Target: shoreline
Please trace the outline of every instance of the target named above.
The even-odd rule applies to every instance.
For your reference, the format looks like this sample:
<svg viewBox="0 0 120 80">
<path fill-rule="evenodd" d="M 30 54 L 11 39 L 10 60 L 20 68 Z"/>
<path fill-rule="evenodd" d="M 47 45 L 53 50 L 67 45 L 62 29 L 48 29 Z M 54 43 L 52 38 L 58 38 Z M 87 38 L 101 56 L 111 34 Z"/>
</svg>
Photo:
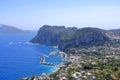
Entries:
<svg viewBox="0 0 120 80">
<path fill-rule="evenodd" d="M 53 66 L 45 65 L 43 66 L 52 67 L 56 68 L 49 73 L 46 74 L 49 75 L 53 73 L 58 71 L 60 68 L 60 67 L 64 65 L 66 63 L 63 61 L 66 61 L 66 57 L 63 57 L 63 55 L 68 55 L 66 53 L 58 50 L 57 52 L 55 51 L 53 51 L 57 54 L 58 52 L 58 56 L 62 61 L 58 64 Z M 52 56 L 54 56 L 53 54 Z M 56 49 L 56 48 L 55 47 L 55 49 Z M 58 49 L 58 48 L 57 47 L 57 49 Z M 50 51 L 50 53 L 51 53 L 51 52 Z"/>
<path fill-rule="evenodd" d="M 53 66 L 49 66 L 49 65 L 42 65 L 46 67 L 53 67 L 49 69 L 50 70 L 49 72 L 42 72 L 41 74 L 36 74 L 35 76 L 37 75 L 39 77 L 43 75 L 49 76 L 50 74 L 57 72 L 63 64 L 64 63 L 64 60 L 65 58 L 63 58 L 63 54 L 67 54 L 59 50 L 58 50 L 58 46 L 48 46 L 48 47 L 51 47 L 55 49 L 57 49 L 57 50 L 53 51 L 50 52 L 49 54 L 50 56 L 55 56 L 56 54 L 58 54 L 58 56 L 61 59 L 61 62 L 56 65 Z M 43 45 L 38 43 L 26 42 L 26 44 L 29 44 L 29 45 Z M 32 76 L 30 77 L 30 76 L 26 76 L 26 77 L 21 78 L 22 80 L 27 80 L 27 78 L 31 78 Z M 50 53 L 53 53 L 54 52 L 54 54 L 50 55 Z M 47 45 L 44 45 L 44 46 L 47 46 Z M 61 56 L 62 55 L 62 56 Z M 56 56 L 57 57 L 57 56 Z"/>
</svg>

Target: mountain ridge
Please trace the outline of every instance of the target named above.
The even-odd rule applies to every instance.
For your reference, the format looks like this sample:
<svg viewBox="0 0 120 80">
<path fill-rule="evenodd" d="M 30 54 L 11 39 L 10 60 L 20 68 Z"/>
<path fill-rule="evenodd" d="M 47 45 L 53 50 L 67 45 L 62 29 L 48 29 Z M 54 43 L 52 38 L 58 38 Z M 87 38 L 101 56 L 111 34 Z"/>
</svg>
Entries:
<svg viewBox="0 0 120 80">
<path fill-rule="evenodd" d="M 30 42 L 35 43 L 43 44 L 51 46 L 58 46 L 58 49 L 62 51 L 66 51 L 67 48 L 76 48 L 76 47 L 89 45 L 91 44 L 96 45 L 97 42 L 97 45 L 100 45 L 111 39 L 110 35 L 111 37 L 110 33 L 108 37 L 108 33 L 112 32 L 110 31 L 114 32 L 111 30 L 106 30 L 98 28 L 87 27 L 83 28 L 70 27 L 66 28 L 65 26 L 55 26 L 45 25 L 41 27 L 38 31 L 37 35 L 31 40 L 30 41 Z M 116 39 L 115 37 L 114 39 Z M 94 43 L 96 44 L 93 44 Z"/>
</svg>

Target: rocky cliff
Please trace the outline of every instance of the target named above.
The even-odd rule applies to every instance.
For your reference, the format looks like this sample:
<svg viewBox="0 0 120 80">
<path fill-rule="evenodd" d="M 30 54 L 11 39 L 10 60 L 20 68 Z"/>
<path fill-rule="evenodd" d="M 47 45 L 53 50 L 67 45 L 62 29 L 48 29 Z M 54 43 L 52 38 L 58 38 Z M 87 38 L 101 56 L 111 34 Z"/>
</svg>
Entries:
<svg viewBox="0 0 120 80">
<path fill-rule="evenodd" d="M 60 44 L 58 43 L 61 43 L 62 40 L 70 38 L 70 36 L 68 37 L 67 35 L 73 34 L 75 31 L 76 30 L 78 29 L 74 28 L 65 28 L 65 26 L 53 26 L 45 25 L 39 29 L 38 34 L 31 40 L 32 41 L 30 42 L 43 44 L 55 46 Z"/>
<path fill-rule="evenodd" d="M 59 49 L 60 50 L 65 51 L 67 48 L 76 47 L 87 45 L 93 44 L 93 43 L 97 42 L 97 43 L 99 42 L 104 43 L 104 42 L 109 40 L 109 39 L 105 34 L 104 30 L 96 28 L 89 28 L 91 27 L 86 28 L 78 29 L 74 27 L 73 28 L 67 27 L 69 28 L 65 28 L 65 26 L 53 26 L 45 25 L 43 26 L 39 29 L 38 33 L 30 42 L 43 44 L 52 46 L 56 46 L 57 45 Z"/>
</svg>

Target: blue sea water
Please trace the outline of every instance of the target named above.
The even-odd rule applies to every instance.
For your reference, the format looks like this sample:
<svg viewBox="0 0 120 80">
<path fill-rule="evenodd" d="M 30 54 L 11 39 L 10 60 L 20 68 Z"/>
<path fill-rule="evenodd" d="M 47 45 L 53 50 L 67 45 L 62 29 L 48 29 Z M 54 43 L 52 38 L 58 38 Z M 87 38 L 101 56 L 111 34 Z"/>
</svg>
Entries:
<svg viewBox="0 0 120 80">
<path fill-rule="evenodd" d="M 51 51 L 55 51 L 58 50 L 52 47 L 53 46 L 37 45 L 28 44 L 25 42 L 27 42 L 33 38 L 36 34 L 35 32 L 30 32 L 32 33 L 20 34 L 0 34 L 0 80 L 19 80 L 20 78 L 27 77 L 31 77 L 33 75 L 39 75 L 43 73 L 47 73 L 46 74 L 50 73 L 56 69 L 56 68 L 52 66 L 48 66 L 42 65 L 40 63 L 40 57 L 41 55 L 45 55 L 49 56 L 47 59 L 48 62 L 51 62 L 55 64 L 59 64 L 61 61 L 60 57 L 59 59 L 58 56 L 59 55 L 51 56 L 50 57 L 49 54 Z"/>
</svg>

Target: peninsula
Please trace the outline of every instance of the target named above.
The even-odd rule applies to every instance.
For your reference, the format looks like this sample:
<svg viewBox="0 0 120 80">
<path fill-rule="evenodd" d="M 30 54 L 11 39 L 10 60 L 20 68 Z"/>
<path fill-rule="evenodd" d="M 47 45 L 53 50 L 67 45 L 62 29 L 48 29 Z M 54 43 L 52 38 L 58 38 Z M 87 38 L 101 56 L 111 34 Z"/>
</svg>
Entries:
<svg viewBox="0 0 120 80">
<path fill-rule="evenodd" d="M 26 33 L 30 31 L 28 31 L 19 29 L 15 27 L 8 25 L 0 24 L 0 33 Z"/>
</svg>

